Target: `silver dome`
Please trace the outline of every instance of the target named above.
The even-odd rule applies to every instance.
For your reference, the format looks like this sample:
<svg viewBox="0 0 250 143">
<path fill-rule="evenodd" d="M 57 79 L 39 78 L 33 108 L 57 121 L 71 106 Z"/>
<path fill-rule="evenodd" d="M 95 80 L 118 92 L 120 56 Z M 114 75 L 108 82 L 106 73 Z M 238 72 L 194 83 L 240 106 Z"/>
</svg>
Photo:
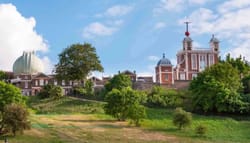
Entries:
<svg viewBox="0 0 250 143">
<path fill-rule="evenodd" d="M 17 59 L 14 63 L 13 66 L 13 70 L 14 74 L 35 74 L 37 73 L 44 72 L 44 66 L 41 60 L 36 56 L 34 51 L 30 52 L 23 52 L 23 55 L 18 58 Z"/>
</svg>

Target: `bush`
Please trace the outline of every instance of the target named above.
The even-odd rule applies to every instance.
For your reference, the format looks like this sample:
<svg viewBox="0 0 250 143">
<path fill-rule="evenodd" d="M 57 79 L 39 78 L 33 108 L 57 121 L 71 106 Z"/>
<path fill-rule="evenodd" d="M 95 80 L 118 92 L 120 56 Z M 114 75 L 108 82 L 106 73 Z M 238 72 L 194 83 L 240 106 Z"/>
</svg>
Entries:
<svg viewBox="0 0 250 143">
<path fill-rule="evenodd" d="M 183 103 L 183 98 L 180 92 L 177 91 L 172 89 L 165 89 L 159 86 L 154 86 L 151 91 L 148 95 L 148 104 L 149 106 L 164 107 L 174 107 L 181 106 Z"/>
<path fill-rule="evenodd" d="M 207 127 L 204 125 L 201 124 L 197 126 L 195 130 L 196 134 L 200 136 L 201 136 L 205 135 L 207 131 Z"/>
<path fill-rule="evenodd" d="M 145 107 L 142 105 L 141 104 L 145 99 L 145 95 L 141 92 L 133 90 L 132 89 L 128 87 L 129 88 L 124 88 L 120 90 L 116 89 L 114 89 L 106 95 L 105 100 L 107 103 L 104 108 L 106 113 L 113 116 L 114 117 L 121 121 L 122 119 L 122 121 L 128 118 L 129 119 L 133 120 L 136 125 L 139 125 L 140 118 L 141 119 L 145 117 Z"/>
<path fill-rule="evenodd" d="M 57 86 L 49 84 L 44 86 L 43 86 L 42 90 L 38 93 L 38 97 L 43 98 L 41 99 L 48 98 L 59 98 L 63 96 L 63 89 L 59 86 Z"/>
<path fill-rule="evenodd" d="M 91 96 L 95 95 L 94 94 L 94 90 L 93 86 L 94 86 L 93 82 L 91 80 L 87 80 L 84 87 L 86 92 L 86 95 Z"/>
<path fill-rule="evenodd" d="M 192 120 L 192 116 L 191 113 L 185 111 L 181 108 L 176 108 L 174 115 L 173 122 L 174 125 L 178 127 L 178 129 L 180 129 L 181 131 L 181 129 L 186 127 L 187 126 L 191 125 Z"/>
<path fill-rule="evenodd" d="M 16 104 L 9 104 L 11 105 L 7 105 L 4 109 L 3 118 L 2 124 L 3 122 L 3 127 L 4 127 L 6 131 L 12 132 L 14 135 L 15 136 L 17 131 L 23 132 L 23 130 L 28 129 L 30 129 L 30 122 L 28 121 L 28 117 L 29 113 L 28 112 L 23 106 Z"/>
</svg>

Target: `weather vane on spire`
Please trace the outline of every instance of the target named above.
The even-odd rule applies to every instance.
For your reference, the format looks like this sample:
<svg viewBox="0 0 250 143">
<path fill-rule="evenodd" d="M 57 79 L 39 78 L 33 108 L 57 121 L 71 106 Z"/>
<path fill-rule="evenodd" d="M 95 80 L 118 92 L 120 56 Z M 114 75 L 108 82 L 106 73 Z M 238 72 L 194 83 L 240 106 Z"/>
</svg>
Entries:
<svg viewBox="0 0 250 143">
<path fill-rule="evenodd" d="M 188 27 L 189 23 L 192 23 L 186 19 L 186 21 L 184 22 L 186 25 L 186 30 L 185 35 L 187 36 L 191 35 L 190 34 L 188 30 Z"/>
</svg>

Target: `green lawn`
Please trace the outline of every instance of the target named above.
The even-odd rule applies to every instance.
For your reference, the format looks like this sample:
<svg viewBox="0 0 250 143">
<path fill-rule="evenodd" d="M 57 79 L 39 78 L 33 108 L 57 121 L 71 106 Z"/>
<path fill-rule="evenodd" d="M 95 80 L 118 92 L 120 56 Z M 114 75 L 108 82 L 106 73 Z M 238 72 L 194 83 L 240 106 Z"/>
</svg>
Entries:
<svg viewBox="0 0 250 143">
<path fill-rule="evenodd" d="M 129 122 L 119 122 L 109 116 L 104 114 L 103 107 L 105 103 L 78 99 L 69 97 L 64 97 L 63 99 L 57 100 L 48 99 L 44 100 L 40 100 L 33 98 L 29 101 L 30 111 L 31 113 L 30 118 L 32 125 L 32 129 L 24 132 L 24 135 L 18 135 L 15 137 L 11 136 L 7 136 L 10 143 L 67 143 L 71 142 L 82 143 L 125 143 L 129 142 L 134 143 L 152 143 L 150 142 L 157 143 L 183 143 L 181 142 L 190 143 L 196 142 L 203 143 L 210 143 L 214 142 L 221 143 L 245 143 L 250 142 L 250 121 L 246 120 L 238 121 L 228 117 L 203 116 L 197 115 L 193 115 L 193 122 L 191 126 L 181 131 L 176 129 L 176 128 L 172 123 L 172 115 L 173 110 L 167 109 L 159 109 L 147 108 L 147 118 L 142 123 L 142 127 L 134 127 L 129 125 Z M 194 130 L 199 123 L 207 126 L 208 130 L 206 137 L 197 137 Z M 6 137 L 1 137 L 0 142 L 4 139 Z"/>
</svg>

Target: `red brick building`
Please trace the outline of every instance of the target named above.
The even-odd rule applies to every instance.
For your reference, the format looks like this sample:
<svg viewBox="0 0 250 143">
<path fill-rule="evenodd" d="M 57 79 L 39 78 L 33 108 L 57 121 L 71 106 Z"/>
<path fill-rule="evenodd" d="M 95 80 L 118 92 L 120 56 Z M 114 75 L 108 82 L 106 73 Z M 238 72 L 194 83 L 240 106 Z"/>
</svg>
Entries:
<svg viewBox="0 0 250 143">
<path fill-rule="evenodd" d="M 187 29 L 185 33 L 185 38 L 183 39 L 183 43 L 182 50 L 178 51 L 177 56 L 177 64 L 175 68 L 174 69 L 170 61 L 163 55 L 163 57 L 157 64 L 156 69 L 155 67 L 156 78 L 156 82 L 160 84 L 174 84 L 175 79 L 176 80 L 191 80 L 195 77 L 197 77 L 197 74 L 205 69 L 205 68 L 210 66 L 218 62 L 219 58 L 219 40 L 212 35 L 212 37 L 209 42 L 209 48 L 199 48 L 193 47 L 193 41 L 189 35 L 190 35 L 188 31 L 188 22 L 186 22 L 187 25 Z"/>
</svg>

